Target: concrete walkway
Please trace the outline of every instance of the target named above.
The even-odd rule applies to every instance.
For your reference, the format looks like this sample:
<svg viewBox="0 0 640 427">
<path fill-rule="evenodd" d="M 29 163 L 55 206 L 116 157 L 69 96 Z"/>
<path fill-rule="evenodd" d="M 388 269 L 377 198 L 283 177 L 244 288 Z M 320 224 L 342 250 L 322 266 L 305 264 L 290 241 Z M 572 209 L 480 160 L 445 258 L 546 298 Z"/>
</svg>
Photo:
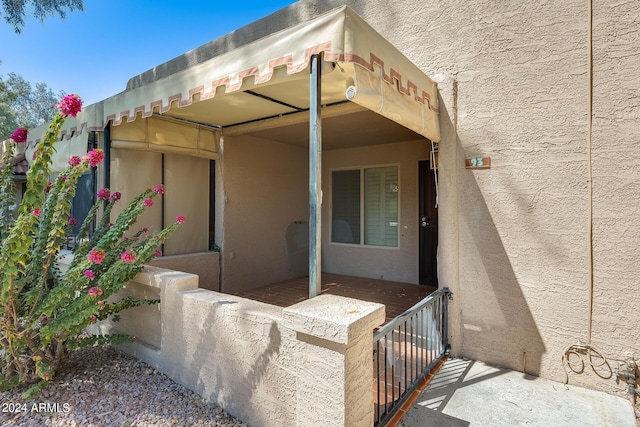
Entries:
<svg viewBox="0 0 640 427">
<path fill-rule="evenodd" d="M 525 375 L 521 373 L 493 367 L 479 362 L 450 358 L 443 366 L 406 414 L 398 427 L 511 427 L 516 426 L 565 427 L 637 427 L 635 415 L 630 401 L 603 393 Z"/>
</svg>

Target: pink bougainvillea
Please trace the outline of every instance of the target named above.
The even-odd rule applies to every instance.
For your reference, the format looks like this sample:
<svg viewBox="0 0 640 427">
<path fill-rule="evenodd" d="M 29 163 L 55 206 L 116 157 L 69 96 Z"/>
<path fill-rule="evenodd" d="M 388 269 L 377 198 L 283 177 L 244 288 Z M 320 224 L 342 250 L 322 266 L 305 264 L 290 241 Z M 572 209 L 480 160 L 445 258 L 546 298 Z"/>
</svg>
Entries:
<svg viewBox="0 0 640 427">
<path fill-rule="evenodd" d="M 92 296 L 99 296 L 103 294 L 103 292 L 101 288 L 97 287 L 93 287 L 89 289 L 88 294 Z"/>
<path fill-rule="evenodd" d="M 156 185 L 153 190 L 156 193 L 160 195 L 164 194 L 165 193 L 165 189 L 163 185 Z"/>
<path fill-rule="evenodd" d="M 97 196 L 99 199 L 104 200 L 106 201 L 110 199 L 110 194 L 111 196 L 109 189 L 108 189 L 105 188 L 98 191 Z"/>
<path fill-rule="evenodd" d="M 84 273 L 85 276 L 92 280 L 95 279 L 95 273 L 91 270 L 85 270 Z M 91 295 L 91 290 L 89 292 Z M 92 289 L 94 289 L 93 287 Z"/>
<path fill-rule="evenodd" d="M 83 157 L 83 160 L 85 160 L 91 165 L 89 166 L 95 167 L 103 161 L 104 157 L 104 151 L 100 149 L 94 149 L 89 152 Z"/>
<path fill-rule="evenodd" d="M 137 256 L 135 252 L 131 251 L 125 251 L 121 256 L 121 260 L 122 260 L 127 263 L 133 263 L 136 259 Z"/>
<path fill-rule="evenodd" d="M 27 128 L 18 128 L 11 134 L 10 139 L 17 143 L 22 143 L 26 142 L 27 138 L 28 132 Z"/>
<path fill-rule="evenodd" d="M 60 109 L 63 117 L 69 116 L 76 117 L 81 110 L 82 106 L 82 101 L 80 97 L 76 94 L 69 94 L 62 98 L 62 100 L 55 104 L 55 107 Z"/>
<path fill-rule="evenodd" d="M 73 167 L 74 167 L 79 165 L 81 161 L 81 158 L 77 156 L 73 156 L 69 159 L 68 164 Z"/>
<path fill-rule="evenodd" d="M 39 217 L 41 214 L 42 213 L 41 210 L 37 209 L 34 209 L 32 213 L 33 213 L 34 216 Z"/>
<path fill-rule="evenodd" d="M 182 224 L 186 221 L 184 216 L 182 215 L 178 215 L 176 218 L 176 222 L 180 224 Z"/>
<path fill-rule="evenodd" d="M 107 253 L 103 250 L 91 250 L 87 257 L 92 263 L 97 264 L 101 264 Z"/>
<path fill-rule="evenodd" d="M 116 201 L 120 200 L 121 196 L 121 193 L 119 192 L 115 192 L 111 194 L 110 201 Z"/>
<path fill-rule="evenodd" d="M 162 256 L 162 252 L 159 250 L 157 248 L 154 252 L 154 253 L 156 257 L 160 257 Z"/>
<path fill-rule="evenodd" d="M 67 224 L 70 226 L 75 227 L 78 223 L 77 219 L 76 219 L 72 217 L 68 219 Z"/>
<path fill-rule="evenodd" d="M 90 320 L 91 320 L 91 323 L 95 323 L 97 322 L 97 318 L 96 316 L 92 316 Z"/>
<path fill-rule="evenodd" d="M 146 233 L 148 232 L 148 228 L 146 227 L 144 227 L 141 229 L 142 233 Z"/>
<path fill-rule="evenodd" d="M 144 205 L 148 207 L 152 207 L 154 205 L 154 201 L 152 199 L 148 198 L 143 201 Z"/>
</svg>

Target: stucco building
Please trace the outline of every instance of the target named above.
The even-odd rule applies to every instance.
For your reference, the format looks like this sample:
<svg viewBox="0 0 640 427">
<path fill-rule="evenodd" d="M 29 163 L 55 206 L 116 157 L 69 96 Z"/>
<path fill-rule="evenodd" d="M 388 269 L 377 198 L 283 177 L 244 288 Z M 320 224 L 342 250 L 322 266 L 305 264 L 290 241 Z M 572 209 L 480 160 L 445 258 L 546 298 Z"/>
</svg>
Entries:
<svg viewBox="0 0 640 427">
<path fill-rule="evenodd" d="M 163 180 L 167 189 L 164 212 L 150 213 L 149 221 L 159 229 L 163 218 L 183 213 L 190 219 L 183 234 L 166 243 L 167 256 L 207 251 L 213 242 L 222 249 L 215 265 L 213 288 L 232 293 L 296 276 L 296 268 L 287 234 L 289 225 L 309 219 L 308 91 L 306 73 L 285 74 L 287 65 L 300 63 L 300 58 L 275 64 L 271 78 L 258 82 L 265 69 L 243 75 L 241 67 L 211 98 L 193 82 L 180 78 L 182 98 L 157 88 L 186 70 L 203 69 L 234 52 L 249 55 L 248 45 L 291 28 L 303 28 L 339 6 L 347 5 L 412 64 L 438 87 L 427 112 L 418 116 L 425 127 L 418 130 L 391 111 L 383 118 L 373 107 L 354 106 L 359 95 L 332 99 L 351 85 L 338 75 L 362 66 L 357 60 L 329 59 L 336 51 L 325 47 L 322 73 L 329 80 L 322 155 L 322 271 L 414 283 L 434 279 L 454 292 L 449 313 L 451 353 L 559 381 L 571 383 L 627 397 L 626 383 L 616 383 L 616 370 L 640 356 L 640 250 L 640 72 L 640 5 L 637 1 L 617 2 L 555 1 L 541 2 L 325 0 L 299 2 L 132 79 L 125 92 L 98 104 L 76 123 L 76 139 L 89 131 L 99 131 L 100 143 L 110 148 L 110 174 L 99 179 L 128 195 Z M 606 363 L 574 373 L 564 359 L 590 356 Z M 435 177 L 429 163 L 437 146 L 437 194 L 421 192 L 422 180 Z M 421 229 L 426 215 L 434 233 L 424 238 L 438 244 L 421 250 Z M 261 105 L 268 98 L 289 97 L 280 112 Z M 144 114 L 164 110 L 165 115 L 191 122 L 172 122 Z M 433 204 L 437 198 L 437 210 L 422 211 L 421 193 Z M 382 89 L 402 92 L 402 75 Z M 427 130 L 432 112 L 437 119 L 437 134 Z M 424 258 L 437 258 L 437 268 L 422 265 Z M 142 104 L 121 107 L 134 94 Z M 376 190 L 384 207 L 372 206 Z M 213 108 L 215 99 L 236 99 Z M 378 63 L 370 75 L 382 72 Z M 379 215 L 379 225 L 367 219 Z M 253 110 L 270 111 L 254 117 Z M 387 60 L 386 73 L 395 66 Z M 378 43 L 366 47 L 374 53 Z"/>
</svg>

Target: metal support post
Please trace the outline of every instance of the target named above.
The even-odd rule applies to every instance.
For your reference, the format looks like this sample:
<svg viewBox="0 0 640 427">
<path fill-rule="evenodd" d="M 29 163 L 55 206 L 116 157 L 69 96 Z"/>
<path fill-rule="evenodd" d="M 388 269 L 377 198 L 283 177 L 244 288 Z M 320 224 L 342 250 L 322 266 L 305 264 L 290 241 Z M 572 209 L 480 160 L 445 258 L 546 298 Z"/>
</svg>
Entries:
<svg viewBox="0 0 640 427">
<path fill-rule="evenodd" d="M 321 208 L 322 196 L 321 175 L 322 171 L 321 164 L 322 148 L 321 125 L 321 56 L 317 54 L 311 57 L 310 76 L 310 114 L 309 163 L 309 188 L 310 206 L 309 229 L 309 299 L 321 294 Z"/>
</svg>

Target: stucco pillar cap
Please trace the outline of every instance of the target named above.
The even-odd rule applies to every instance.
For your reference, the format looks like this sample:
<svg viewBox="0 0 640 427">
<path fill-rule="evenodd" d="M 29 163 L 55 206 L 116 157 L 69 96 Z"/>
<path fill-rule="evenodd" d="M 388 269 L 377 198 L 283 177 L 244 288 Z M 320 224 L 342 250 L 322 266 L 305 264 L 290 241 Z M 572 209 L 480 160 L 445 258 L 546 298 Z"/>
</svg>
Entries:
<svg viewBox="0 0 640 427">
<path fill-rule="evenodd" d="M 283 314 L 295 331 L 337 343 L 347 345 L 365 333 L 370 333 L 376 327 L 383 323 L 385 319 L 385 306 L 378 303 L 367 302 L 350 298 L 325 294 L 296 304 L 283 310 Z"/>
</svg>

